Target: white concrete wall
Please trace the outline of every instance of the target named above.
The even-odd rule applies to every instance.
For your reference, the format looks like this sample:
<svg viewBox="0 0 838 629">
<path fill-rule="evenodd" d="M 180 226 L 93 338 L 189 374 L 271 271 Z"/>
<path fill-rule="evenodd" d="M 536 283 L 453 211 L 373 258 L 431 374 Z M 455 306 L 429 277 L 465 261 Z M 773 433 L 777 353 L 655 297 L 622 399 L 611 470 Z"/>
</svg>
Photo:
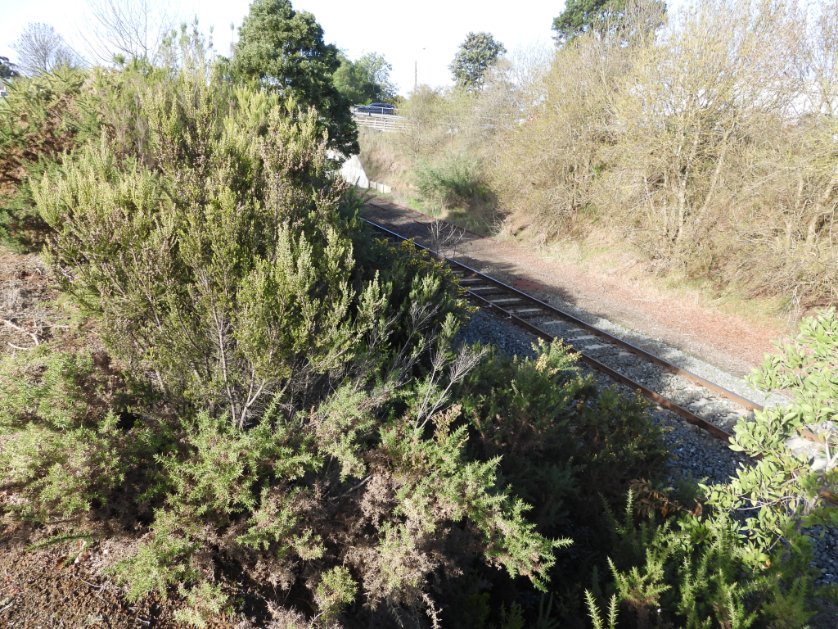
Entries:
<svg viewBox="0 0 838 629">
<path fill-rule="evenodd" d="M 341 167 L 341 176 L 345 181 L 354 186 L 366 189 L 370 187 L 370 183 L 367 177 L 358 155 L 353 155 L 344 162 Z"/>
</svg>

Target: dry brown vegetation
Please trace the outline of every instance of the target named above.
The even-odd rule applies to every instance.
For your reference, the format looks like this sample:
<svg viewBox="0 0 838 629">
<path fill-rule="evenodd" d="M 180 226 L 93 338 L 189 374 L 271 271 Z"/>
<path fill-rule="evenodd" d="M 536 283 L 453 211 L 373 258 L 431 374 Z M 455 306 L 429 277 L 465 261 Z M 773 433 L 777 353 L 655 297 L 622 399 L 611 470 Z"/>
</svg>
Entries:
<svg viewBox="0 0 838 629">
<path fill-rule="evenodd" d="M 571 237 L 581 239 L 594 230 L 641 252 L 653 268 L 711 282 L 718 291 L 779 297 L 793 310 L 838 302 L 838 238 L 835 215 L 838 196 L 836 100 L 838 96 L 838 1 L 828 0 L 808 9 L 788 0 L 746 2 L 713 0 L 693 4 L 665 19 L 651 14 L 647 2 L 633 2 L 619 21 L 577 39 L 557 51 L 545 73 L 535 63 L 500 65 L 479 96 L 419 92 L 406 109 L 414 126 L 389 146 L 415 169 L 414 194 L 438 205 L 469 207 L 459 199 L 423 194 L 422 173 L 460 161 L 476 166 L 462 175 L 486 187 L 482 219 L 488 202 L 513 225 L 530 225 L 529 235 L 542 241 Z M 379 151 L 368 143 L 371 158 Z M 666 22 L 659 30 L 648 26 Z"/>
</svg>

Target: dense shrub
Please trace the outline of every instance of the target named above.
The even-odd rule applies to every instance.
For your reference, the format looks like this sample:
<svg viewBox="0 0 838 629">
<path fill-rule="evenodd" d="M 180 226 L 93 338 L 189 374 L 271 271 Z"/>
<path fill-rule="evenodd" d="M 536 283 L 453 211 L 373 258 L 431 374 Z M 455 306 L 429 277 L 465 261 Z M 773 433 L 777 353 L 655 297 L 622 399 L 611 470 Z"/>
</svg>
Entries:
<svg viewBox="0 0 838 629">
<path fill-rule="evenodd" d="M 405 619 L 438 613 L 429 581 L 433 575 L 455 573 L 460 562 L 484 561 L 544 587 L 555 549 L 567 543 L 543 537 L 525 517 L 526 505 L 497 481 L 497 459 L 474 459 L 467 454 L 468 433 L 451 404 L 452 389 L 478 361 L 479 352 L 452 349 L 458 315 L 466 310 L 449 275 L 422 253 L 395 257 L 384 245 L 358 233 L 351 203 L 327 158 L 315 111 L 300 112 L 292 101 L 220 81 L 197 62 L 167 76 L 158 73 L 136 80 L 112 78 L 110 84 L 131 91 L 137 105 L 130 143 L 114 126 L 67 158 L 59 170 L 44 177 L 35 191 L 40 211 L 56 232 L 49 251 L 66 290 L 94 316 L 110 351 L 138 381 L 149 381 L 167 411 L 145 409 L 158 419 L 156 454 L 144 462 L 147 485 L 135 494 L 154 510 L 149 534 L 135 556 L 114 567 L 133 598 L 176 587 L 187 604 L 181 617 L 195 623 L 226 607 L 230 590 L 218 576 L 222 568 L 295 594 L 292 606 L 336 619 L 348 605 L 364 603 L 369 613 Z M 108 421 L 99 421 L 94 428 L 115 441 L 126 437 Z M 116 469 L 101 469 L 102 481 L 116 486 L 122 478 Z M 452 554 L 451 539 L 472 540 Z"/>
<path fill-rule="evenodd" d="M 597 494 L 613 504 L 622 499 L 631 480 L 657 477 L 665 457 L 660 435 L 649 421 L 642 400 L 622 396 L 611 390 L 599 390 L 591 376 L 581 376 L 574 356 L 558 342 L 548 345 L 540 343 L 536 359 L 521 359 L 493 353 L 466 378 L 459 401 L 475 435 L 470 446 L 480 458 L 502 456 L 501 467 L 505 479 L 529 502 L 535 505 L 534 519 L 550 534 L 571 529 L 577 521 L 587 522 L 591 528 L 591 536 L 596 537 L 596 520 L 602 512 L 602 502 L 589 499 Z"/>
<path fill-rule="evenodd" d="M 452 157 L 439 164 L 419 163 L 415 174 L 417 189 L 422 198 L 435 208 L 450 209 L 461 207 L 468 209 L 487 204 L 493 197 L 487 185 L 482 180 L 481 170 L 478 164 L 460 157 Z"/>
<path fill-rule="evenodd" d="M 811 555 L 796 548 L 772 550 L 768 563 L 755 562 L 747 546 L 742 543 L 738 522 L 727 513 L 706 517 L 681 510 L 664 522 L 655 519 L 653 514 L 638 515 L 630 493 L 624 519 L 613 523 L 615 556 L 608 561 L 608 582 L 597 596 L 586 590 L 587 607 L 594 626 L 646 627 L 804 627 L 812 615 L 811 600 L 814 572 L 807 566 Z M 607 600 L 608 618 L 604 618 L 597 600 Z"/>
<path fill-rule="evenodd" d="M 608 541 L 611 524 L 608 511 L 621 505 L 628 487 L 635 481 L 658 482 L 665 456 L 660 434 L 648 419 L 643 401 L 598 388 L 591 376 L 581 375 L 574 355 L 559 343 L 537 345 L 535 358 L 522 359 L 492 352 L 467 376 L 457 396 L 470 432 L 469 451 L 478 459 L 498 457 L 501 477 L 515 493 L 534 506 L 530 516 L 545 536 L 572 536 L 573 546 L 557 557 L 551 580 L 552 615 L 565 626 L 577 626 L 584 613 L 581 607 L 583 585 L 595 576 L 597 568 L 604 569 L 606 556 L 614 550 Z M 482 587 L 464 586 L 463 597 L 472 600 L 488 592 L 494 604 L 485 610 L 499 619 L 501 601 L 508 611 L 514 603 L 533 622 L 540 614 L 517 584 L 485 576 Z"/>
<path fill-rule="evenodd" d="M 754 462 L 740 466 L 736 477 L 725 483 L 701 487 L 706 496 L 703 513 L 676 508 L 667 522 L 657 523 L 648 513 L 636 519 L 630 495 L 625 520 L 612 526 L 617 538 L 614 557 L 610 563 L 611 583 L 606 587 L 610 620 L 640 627 L 668 626 L 803 627 L 812 616 L 815 570 L 809 565 L 812 557 L 808 529 L 815 524 L 835 527 L 836 456 L 835 401 L 838 397 L 838 383 L 835 366 L 838 355 L 838 322 L 832 309 L 803 320 L 798 337 L 768 357 L 752 377 L 753 383 L 767 390 L 784 389 L 793 395 L 791 403 L 758 411 L 754 419 L 738 422 L 731 448 L 751 455 Z M 588 609 L 599 626 L 607 624 L 594 595 L 588 591 Z"/>
<path fill-rule="evenodd" d="M 34 207 L 30 185 L 30 178 L 38 179 L 43 172 L 61 158 L 62 154 L 75 146 L 80 132 L 84 135 L 93 123 L 87 111 L 81 106 L 79 97 L 87 76 L 83 71 L 62 67 L 57 71 L 32 78 L 17 78 L 8 84 L 8 95 L 0 100 L 0 242 L 14 246 L 30 246 L 40 238 L 39 233 L 45 227 Z"/>
</svg>

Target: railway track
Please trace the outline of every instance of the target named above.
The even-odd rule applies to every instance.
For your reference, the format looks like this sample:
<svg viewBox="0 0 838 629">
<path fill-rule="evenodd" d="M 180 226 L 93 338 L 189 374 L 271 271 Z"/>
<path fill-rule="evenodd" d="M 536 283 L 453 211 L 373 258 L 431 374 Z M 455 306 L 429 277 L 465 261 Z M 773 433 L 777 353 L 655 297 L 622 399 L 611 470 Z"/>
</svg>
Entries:
<svg viewBox="0 0 838 629">
<path fill-rule="evenodd" d="M 733 425 L 743 416 L 763 407 L 704 378 L 677 366 L 643 349 L 601 330 L 558 308 L 464 264 L 441 255 L 427 247 L 413 241 L 414 245 L 446 263 L 458 278 L 461 285 L 475 304 L 513 323 L 545 341 L 561 339 L 580 355 L 580 360 L 592 368 L 623 384 L 720 440 L 729 441 Z M 365 223 L 392 241 L 412 240 L 364 217 Z"/>
</svg>

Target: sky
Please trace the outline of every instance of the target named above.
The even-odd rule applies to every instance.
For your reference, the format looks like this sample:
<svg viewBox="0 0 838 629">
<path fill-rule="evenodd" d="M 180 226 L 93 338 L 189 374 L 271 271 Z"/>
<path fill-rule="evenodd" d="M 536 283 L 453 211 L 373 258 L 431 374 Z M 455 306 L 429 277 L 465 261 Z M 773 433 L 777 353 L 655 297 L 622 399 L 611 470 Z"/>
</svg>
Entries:
<svg viewBox="0 0 838 629">
<path fill-rule="evenodd" d="M 407 2 L 372 0 L 291 0 L 294 10 L 312 12 L 324 30 L 324 41 L 335 45 L 353 60 L 368 52 L 382 53 L 393 67 L 391 77 L 402 95 L 406 95 L 414 88 L 414 81 L 434 87 L 448 86 L 452 82 L 448 66 L 469 32 L 489 32 L 506 47 L 510 54 L 527 54 L 552 47 L 551 30 L 552 19 L 562 11 L 564 0 L 471 1 L 443 0 L 425 0 Z M 90 32 L 90 0 L 0 0 L 0 54 L 14 61 L 16 56 L 11 46 L 29 22 L 42 22 L 51 25 L 77 50 L 84 50 L 84 34 Z M 251 0 L 144 0 L 154 6 L 165 7 L 182 21 L 197 16 L 202 31 L 207 32 L 213 26 L 213 41 L 219 54 L 229 54 L 232 35 L 230 25 L 240 26 Z"/>
</svg>

